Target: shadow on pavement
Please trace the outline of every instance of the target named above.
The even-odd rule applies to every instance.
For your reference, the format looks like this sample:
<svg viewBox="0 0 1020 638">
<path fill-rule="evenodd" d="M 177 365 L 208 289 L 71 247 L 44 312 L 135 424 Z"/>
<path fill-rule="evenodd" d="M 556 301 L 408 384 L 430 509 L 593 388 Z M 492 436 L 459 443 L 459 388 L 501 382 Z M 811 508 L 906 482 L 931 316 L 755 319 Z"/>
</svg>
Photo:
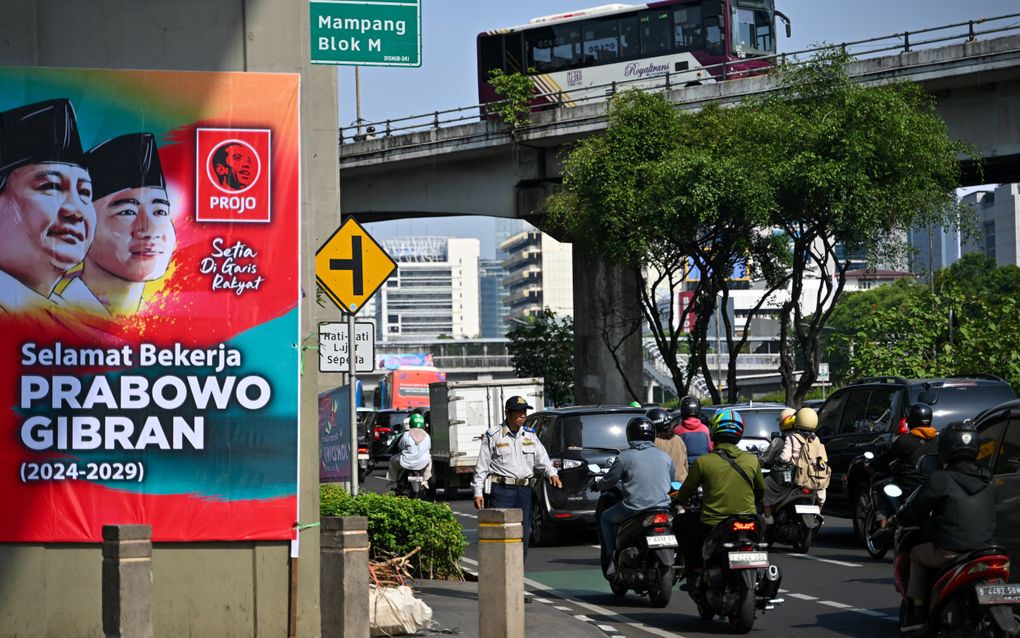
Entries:
<svg viewBox="0 0 1020 638">
<path fill-rule="evenodd" d="M 790 628 L 817 628 L 839 633 L 846 636 L 865 638 L 876 638 L 884 636 L 900 636 L 898 623 L 886 619 L 870 617 L 848 611 L 818 614 L 811 623 L 795 624 Z M 890 616 L 898 616 L 898 608 L 875 610 Z"/>
</svg>

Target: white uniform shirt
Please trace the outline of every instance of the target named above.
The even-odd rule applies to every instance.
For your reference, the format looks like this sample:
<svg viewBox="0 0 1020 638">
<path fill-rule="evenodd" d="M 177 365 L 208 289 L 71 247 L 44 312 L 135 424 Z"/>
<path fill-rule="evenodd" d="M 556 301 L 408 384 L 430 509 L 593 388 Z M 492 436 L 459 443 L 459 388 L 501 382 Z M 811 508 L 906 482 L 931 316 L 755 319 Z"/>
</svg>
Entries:
<svg viewBox="0 0 1020 638">
<path fill-rule="evenodd" d="M 515 436 L 504 423 L 488 431 L 483 437 L 473 482 L 474 494 L 477 497 L 483 496 L 486 480 L 490 475 L 518 479 L 527 479 L 532 477 L 536 468 L 547 476 L 557 476 L 557 472 L 552 463 L 544 447 L 531 428 L 521 427 Z"/>
<path fill-rule="evenodd" d="M 12 314 L 29 313 L 56 309 L 63 305 L 63 301 L 59 296 L 52 294 L 48 297 L 42 295 L 27 286 L 15 277 L 0 269 L 0 310 Z"/>
<path fill-rule="evenodd" d="M 90 313 L 109 317 L 111 315 L 106 307 L 79 277 L 73 277 L 63 291 L 59 295 L 68 306 L 83 310 Z"/>
</svg>

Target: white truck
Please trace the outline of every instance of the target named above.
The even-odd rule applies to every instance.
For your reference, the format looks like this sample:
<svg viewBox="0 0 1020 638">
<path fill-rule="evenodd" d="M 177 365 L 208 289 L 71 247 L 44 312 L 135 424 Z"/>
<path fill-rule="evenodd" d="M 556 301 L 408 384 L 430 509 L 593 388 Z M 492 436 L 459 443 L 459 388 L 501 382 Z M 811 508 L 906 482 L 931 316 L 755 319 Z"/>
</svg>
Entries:
<svg viewBox="0 0 1020 638">
<path fill-rule="evenodd" d="M 445 494 L 452 495 L 458 488 L 470 485 L 484 433 L 503 421 L 505 401 L 513 396 L 523 396 L 535 410 L 544 408 L 544 381 L 541 377 L 498 380 L 446 381 L 430 383 L 430 427 L 434 485 L 445 490 Z"/>
</svg>

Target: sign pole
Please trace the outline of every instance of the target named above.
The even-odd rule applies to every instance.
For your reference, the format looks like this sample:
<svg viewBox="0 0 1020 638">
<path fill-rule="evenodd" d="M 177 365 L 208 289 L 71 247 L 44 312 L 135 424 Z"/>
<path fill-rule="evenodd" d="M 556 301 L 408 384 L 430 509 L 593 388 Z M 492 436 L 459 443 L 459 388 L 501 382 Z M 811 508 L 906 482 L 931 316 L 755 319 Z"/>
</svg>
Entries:
<svg viewBox="0 0 1020 638">
<path fill-rule="evenodd" d="M 358 496 L 359 481 L 358 446 L 356 385 L 357 381 L 356 374 L 356 350 L 355 317 L 353 313 L 348 313 L 348 345 L 347 352 L 349 367 L 349 411 L 351 439 L 351 496 Z"/>
</svg>

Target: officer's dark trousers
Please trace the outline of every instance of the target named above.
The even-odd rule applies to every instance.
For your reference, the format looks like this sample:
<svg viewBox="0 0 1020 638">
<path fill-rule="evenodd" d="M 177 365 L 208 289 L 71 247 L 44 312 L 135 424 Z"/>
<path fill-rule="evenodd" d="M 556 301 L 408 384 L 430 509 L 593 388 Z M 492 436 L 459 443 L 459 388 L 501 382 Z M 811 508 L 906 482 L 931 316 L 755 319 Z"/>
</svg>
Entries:
<svg viewBox="0 0 1020 638">
<path fill-rule="evenodd" d="M 532 490 L 530 486 L 509 486 L 498 484 L 492 484 L 490 494 L 487 499 L 487 507 L 498 509 L 507 509 L 518 508 L 522 510 L 523 526 L 523 549 L 525 559 L 527 555 L 531 529 L 532 495 Z"/>
</svg>

